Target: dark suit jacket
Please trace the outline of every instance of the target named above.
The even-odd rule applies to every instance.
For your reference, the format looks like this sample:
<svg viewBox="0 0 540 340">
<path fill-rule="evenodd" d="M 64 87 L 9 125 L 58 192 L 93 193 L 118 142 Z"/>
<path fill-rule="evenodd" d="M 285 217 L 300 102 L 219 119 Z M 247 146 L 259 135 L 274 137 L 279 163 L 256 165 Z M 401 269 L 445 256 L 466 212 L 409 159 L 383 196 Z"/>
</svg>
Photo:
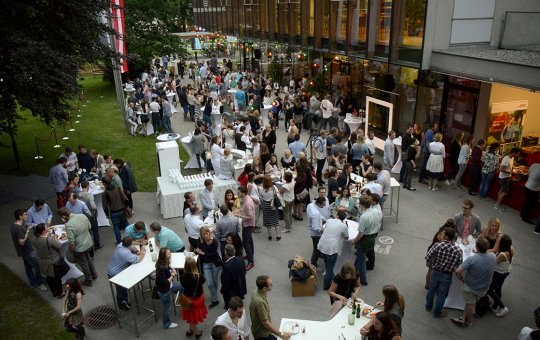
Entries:
<svg viewBox="0 0 540 340">
<path fill-rule="evenodd" d="M 245 274 L 246 276 L 245 266 L 243 260 L 239 255 L 229 260 L 224 263 L 221 275 L 221 292 L 225 297 L 229 298 L 233 296 L 239 296 L 242 300 L 247 293 Z M 229 301 L 225 301 L 226 303 Z"/>
<path fill-rule="evenodd" d="M 356 183 L 344 172 L 346 171 L 342 171 L 340 175 L 338 176 L 337 181 L 339 188 L 342 188 L 346 186 L 348 187 L 349 184 Z"/>
</svg>

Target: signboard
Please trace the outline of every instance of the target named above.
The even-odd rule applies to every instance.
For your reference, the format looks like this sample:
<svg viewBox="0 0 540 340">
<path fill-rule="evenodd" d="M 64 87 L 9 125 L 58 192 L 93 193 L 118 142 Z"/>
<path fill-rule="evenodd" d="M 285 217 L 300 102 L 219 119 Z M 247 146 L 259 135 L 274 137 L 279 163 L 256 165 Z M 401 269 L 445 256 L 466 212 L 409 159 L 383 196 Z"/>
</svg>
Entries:
<svg viewBox="0 0 540 340">
<path fill-rule="evenodd" d="M 498 142 L 502 144 L 520 141 L 522 133 L 523 120 L 528 107 L 528 103 L 527 99 L 522 101 L 517 101 L 497 103 L 493 103 L 491 108 L 490 121 L 487 142 L 488 145 L 495 142 Z"/>
</svg>

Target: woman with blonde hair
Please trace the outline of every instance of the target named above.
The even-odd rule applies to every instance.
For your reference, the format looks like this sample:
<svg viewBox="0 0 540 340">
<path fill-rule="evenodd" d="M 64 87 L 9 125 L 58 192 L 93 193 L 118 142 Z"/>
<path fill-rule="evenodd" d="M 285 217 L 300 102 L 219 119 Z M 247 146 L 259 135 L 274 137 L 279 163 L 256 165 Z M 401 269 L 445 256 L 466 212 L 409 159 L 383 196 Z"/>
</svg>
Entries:
<svg viewBox="0 0 540 340">
<path fill-rule="evenodd" d="M 293 121 L 291 121 L 291 125 L 289 128 L 289 133 L 287 136 L 287 145 L 288 145 L 294 142 L 296 134 L 298 134 L 298 129 L 294 124 L 293 126 Z"/>
<path fill-rule="evenodd" d="M 434 191 L 439 190 L 438 185 L 438 180 L 442 175 L 444 171 L 445 145 L 442 142 L 442 133 L 437 133 L 434 137 L 434 141 L 429 144 L 430 155 L 427 162 L 426 169 L 429 173 L 429 181 L 428 188 Z"/>
<path fill-rule="evenodd" d="M 204 300 L 203 284 L 205 283 L 205 279 L 203 275 L 200 275 L 197 267 L 197 263 L 193 257 L 187 257 L 185 262 L 184 273 L 180 275 L 180 282 L 184 290 L 183 293 L 191 302 L 191 308 L 187 311 L 184 307 L 182 310 L 182 319 L 186 321 L 189 325 L 189 329 L 186 333 L 186 336 L 190 336 L 195 335 L 198 340 L 203 333 L 197 329 L 197 324 L 204 322 L 208 312 L 205 305 Z"/>
<path fill-rule="evenodd" d="M 482 231 L 482 236 L 488 240 L 489 244 L 488 252 L 498 253 L 499 249 L 499 245 L 501 238 L 503 234 L 500 228 L 501 222 L 500 218 L 492 217 L 489 221 L 487 226 L 484 227 Z"/>
</svg>

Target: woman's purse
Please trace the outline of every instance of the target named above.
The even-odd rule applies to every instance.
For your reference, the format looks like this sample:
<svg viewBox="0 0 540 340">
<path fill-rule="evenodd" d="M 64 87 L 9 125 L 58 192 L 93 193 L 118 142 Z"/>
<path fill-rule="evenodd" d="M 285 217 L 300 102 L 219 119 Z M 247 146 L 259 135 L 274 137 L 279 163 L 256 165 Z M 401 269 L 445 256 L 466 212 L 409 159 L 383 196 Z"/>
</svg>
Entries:
<svg viewBox="0 0 540 340">
<path fill-rule="evenodd" d="M 51 259 L 54 269 L 55 277 L 62 278 L 70 269 L 70 268 L 63 257 L 56 251 L 52 252 L 51 251 L 49 244 L 48 238 L 47 236 L 46 241 L 49 254 L 49 258 Z"/>
<path fill-rule="evenodd" d="M 179 296 L 178 301 L 178 302 L 182 307 L 185 311 L 190 311 L 193 303 L 192 298 L 194 300 L 197 289 L 200 273 L 197 277 L 197 283 L 196 283 L 194 291 L 193 296 L 191 299 L 185 294 L 183 293 Z"/>
<path fill-rule="evenodd" d="M 298 201 L 303 202 L 305 199 L 309 194 L 308 190 L 305 188 L 303 191 L 298 194 L 296 194 L 296 197 Z"/>
<path fill-rule="evenodd" d="M 273 189 L 273 193 L 274 195 L 272 199 L 270 204 L 272 208 L 272 210 L 276 210 L 283 206 L 282 201 L 281 203 L 281 198 L 276 191 L 274 187 Z"/>
</svg>

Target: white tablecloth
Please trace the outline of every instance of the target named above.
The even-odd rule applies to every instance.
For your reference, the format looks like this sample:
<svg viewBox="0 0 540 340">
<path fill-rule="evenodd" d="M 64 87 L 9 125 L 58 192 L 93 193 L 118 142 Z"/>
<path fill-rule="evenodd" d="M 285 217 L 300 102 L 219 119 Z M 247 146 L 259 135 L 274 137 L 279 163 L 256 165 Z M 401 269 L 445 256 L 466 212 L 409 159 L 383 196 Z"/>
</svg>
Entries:
<svg viewBox="0 0 540 340">
<path fill-rule="evenodd" d="M 295 322 L 299 324 L 300 331 L 291 337 L 292 340 L 303 339 L 309 340 L 318 339 L 335 339 L 358 340 L 360 339 L 360 329 L 368 323 L 370 319 L 363 316 L 359 318 L 355 317 L 355 321 L 354 325 L 348 325 L 348 318 L 352 311 L 350 307 L 344 306 L 333 318 L 327 321 L 317 321 L 282 318 L 280 325 L 280 331 L 287 331 L 287 325 L 290 325 L 290 322 Z M 322 308 L 317 311 L 318 314 L 324 313 L 324 308 Z M 304 334 L 301 329 L 306 329 Z"/>
<path fill-rule="evenodd" d="M 398 158 L 396 161 L 396 162 L 391 170 L 392 173 L 400 173 L 402 165 L 402 160 L 401 162 L 402 154 L 402 149 L 401 151 L 402 142 L 401 137 L 399 137 L 393 139 L 393 142 L 396 147 L 398 154 Z"/>
<path fill-rule="evenodd" d="M 348 125 L 352 133 L 353 131 L 355 132 L 362 123 L 363 122 L 362 118 L 352 117 L 348 118 L 345 118 L 344 122 Z"/>
<path fill-rule="evenodd" d="M 170 141 L 177 140 L 181 137 L 180 136 L 179 134 L 174 134 L 171 136 L 170 134 L 166 133 L 164 134 L 160 134 L 162 135 L 157 136 L 157 140 L 161 142 L 165 142 Z"/>
<path fill-rule="evenodd" d="M 341 268 L 345 262 L 350 262 L 354 267 L 355 259 L 356 259 L 354 246 L 349 242 L 354 239 L 355 239 L 358 234 L 358 222 L 348 219 L 346 220 L 348 227 L 349 240 L 343 240 L 342 254 L 338 257 L 336 263 L 334 267 L 334 274 L 337 275 L 340 271 Z"/>
<path fill-rule="evenodd" d="M 180 189 L 177 184 L 169 182 L 168 177 L 157 177 L 157 202 L 160 207 L 161 213 L 163 218 L 168 218 L 179 217 L 183 215 L 182 209 L 184 201 L 184 193 L 191 192 L 197 197 L 199 192 L 203 191 L 204 185 L 196 188 L 184 189 Z M 236 193 L 238 185 L 235 180 L 222 180 L 215 178 L 211 180 L 214 182 L 213 191 L 216 199 L 216 203 L 219 204 L 223 203 L 224 194 L 227 189 L 231 189 Z"/>
<path fill-rule="evenodd" d="M 454 273 L 452 277 L 452 283 L 449 290 L 448 295 L 445 301 L 444 308 L 464 310 L 465 306 L 465 302 L 463 296 L 463 282 L 456 277 L 458 276 Z M 468 253 L 465 251 L 466 247 L 459 242 L 458 246 L 459 246 L 462 251 L 463 261 L 467 258 L 474 255 L 472 251 Z M 472 245 L 474 248 L 474 241 L 468 245 L 470 250 Z"/>
<path fill-rule="evenodd" d="M 193 146 L 190 142 L 192 137 L 190 136 L 186 136 L 181 139 L 181 141 L 184 147 L 190 156 L 189 160 L 185 166 L 184 165 L 184 169 L 197 168 L 199 168 L 199 165 L 198 165 L 196 156 L 193 151 Z"/>
<path fill-rule="evenodd" d="M 104 188 L 101 188 L 101 182 L 96 183 L 94 182 L 90 182 L 89 192 L 94 196 L 94 200 L 96 205 L 97 213 L 97 220 L 98 226 L 110 226 L 109 220 L 105 214 L 103 207 L 103 198 Z"/>
</svg>

